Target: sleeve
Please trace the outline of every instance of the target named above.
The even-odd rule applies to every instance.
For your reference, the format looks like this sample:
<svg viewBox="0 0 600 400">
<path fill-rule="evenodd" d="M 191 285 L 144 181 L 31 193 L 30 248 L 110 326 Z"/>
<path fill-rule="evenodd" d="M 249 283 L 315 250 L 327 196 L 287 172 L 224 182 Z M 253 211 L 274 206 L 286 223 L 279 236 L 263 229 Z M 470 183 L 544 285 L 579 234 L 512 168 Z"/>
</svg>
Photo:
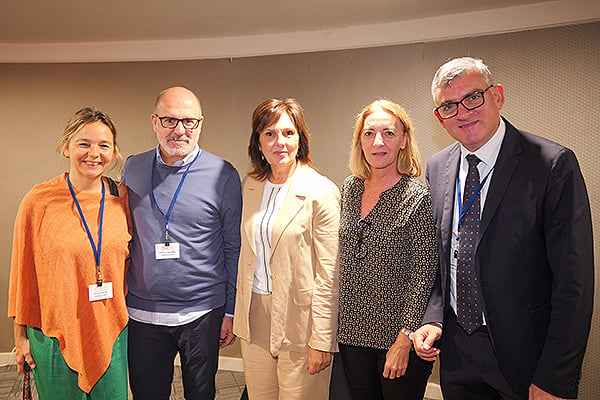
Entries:
<svg viewBox="0 0 600 400">
<path fill-rule="evenodd" d="M 428 192 L 416 201 L 418 201 L 410 218 L 410 237 L 412 238 L 411 249 L 413 262 L 408 277 L 407 292 L 403 294 L 405 307 L 403 309 L 401 325 L 414 331 L 420 327 L 436 276 L 438 264 L 437 243 L 434 223 L 432 214 L 430 193 Z"/>
<path fill-rule="evenodd" d="M 437 323 L 441 325 L 443 322 L 443 303 L 442 290 L 441 275 L 439 259 L 439 254 L 441 254 L 441 247 L 437 244 L 438 263 L 436 270 L 435 279 L 426 309 L 422 319 L 422 325 L 433 323 Z M 430 168 L 431 164 L 429 162 L 426 168 L 426 180 L 427 184 L 431 189 L 430 172 L 431 174 Z M 434 224 L 435 222 L 435 216 L 434 218 Z M 439 238 L 437 238 L 438 242 Z"/>
<path fill-rule="evenodd" d="M 443 322 L 443 305 L 442 298 L 441 279 L 441 275 L 438 267 L 438 269 L 435 276 L 435 280 L 429 298 L 426 309 L 423 316 L 421 326 L 427 324 L 436 323 L 442 326 Z"/>
<path fill-rule="evenodd" d="M 129 192 L 127 188 L 124 183 L 119 183 L 119 189 L 120 197 L 122 197 L 125 211 L 126 215 L 127 223 L 128 230 L 131 238 L 133 238 L 133 221 L 129 205 Z M 125 266 L 123 279 L 124 285 L 124 292 L 126 296 L 128 292 L 127 280 L 127 276 L 131 262 L 131 251 L 129 251 L 125 260 Z M 131 250 L 131 243 L 133 239 L 131 239 L 129 243 L 129 247 Z"/>
<path fill-rule="evenodd" d="M 128 156 L 125 161 L 123 168 L 121 172 L 121 176 L 120 180 L 122 184 L 127 185 L 127 178 L 131 156 Z"/>
<path fill-rule="evenodd" d="M 232 170 L 225 184 L 222 208 L 223 248 L 227 281 L 226 304 L 225 314 L 233 315 L 235 306 L 236 289 L 237 273 L 241 242 L 240 231 L 242 203 L 241 187 L 240 178 L 238 173 L 232 166 Z"/>
<path fill-rule="evenodd" d="M 35 241 L 34 232 L 34 207 L 36 203 L 32 198 L 31 192 L 23 200 L 19 208 L 15 222 L 11 266 L 9 296 L 8 317 L 14 317 L 17 323 L 25 325 L 40 326 L 40 305 L 38 285 L 35 278 L 34 247 Z"/>
<path fill-rule="evenodd" d="M 552 308 L 550 322 L 538 366 L 532 382 L 544 390 L 560 397 L 576 398 L 583 359 L 590 329 L 593 302 L 594 274 L 593 238 L 590 206 L 585 183 L 576 158 L 572 151 L 564 148 L 553 160 L 545 199 L 543 221 L 547 255 L 553 278 L 551 301 Z"/>
<path fill-rule="evenodd" d="M 313 211 L 312 236 L 316 267 L 316 274 L 314 284 L 312 303 L 312 332 L 308 343 L 311 348 L 322 351 L 333 352 L 337 351 L 337 327 L 339 292 L 339 269 L 338 254 L 340 211 L 340 193 L 337 187 L 327 179 L 327 188 L 319 197 L 314 199 Z"/>
</svg>

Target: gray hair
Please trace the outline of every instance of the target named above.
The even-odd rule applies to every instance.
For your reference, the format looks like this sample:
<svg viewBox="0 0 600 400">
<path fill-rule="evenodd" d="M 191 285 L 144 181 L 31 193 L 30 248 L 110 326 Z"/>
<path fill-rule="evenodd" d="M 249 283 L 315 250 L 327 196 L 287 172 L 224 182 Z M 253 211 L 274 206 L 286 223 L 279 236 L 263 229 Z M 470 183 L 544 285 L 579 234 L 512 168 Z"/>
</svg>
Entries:
<svg viewBox="0 0 600 400">
<path fill-rule="evenodd" d="M 432 96 L 433 96 L 435 102 L 435 93 L 439 88 L 449 86 L 453 79 L 473 72 L 480 73 L 489 86 L 493 84 L 491 73 L 482 60 L 469 57 L 454 58 L 442 65 L 437 71 L 433 79 L 431 87 Z"/>
</svg>

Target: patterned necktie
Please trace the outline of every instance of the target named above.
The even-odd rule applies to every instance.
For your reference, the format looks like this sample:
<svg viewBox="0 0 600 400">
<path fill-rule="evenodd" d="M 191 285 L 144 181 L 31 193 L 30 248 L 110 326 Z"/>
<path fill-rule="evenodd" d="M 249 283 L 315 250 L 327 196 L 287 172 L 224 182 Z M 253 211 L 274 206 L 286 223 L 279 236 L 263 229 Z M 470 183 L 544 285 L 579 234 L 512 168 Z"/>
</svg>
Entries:
<svg viewBox="0 0 600 400">
<path fill-rule="evenodd" d="M 479 293 L 478 282 L 474 266 L 475 246 L 479 230 L 480 212 L 480 196 L 478 192 L 476 198 L 466 212 L 460 222 L 459 240 L 457 266 L 457 321 L 470 336 L 482 323 L 482 312 Z M 471 154 L 466 157 L 469 164 L 469 168 L 465 184 L 463 208 L 475 193 L 480 183 L 477 165 L 481 160 L 476 156 Z"/>
</svg>

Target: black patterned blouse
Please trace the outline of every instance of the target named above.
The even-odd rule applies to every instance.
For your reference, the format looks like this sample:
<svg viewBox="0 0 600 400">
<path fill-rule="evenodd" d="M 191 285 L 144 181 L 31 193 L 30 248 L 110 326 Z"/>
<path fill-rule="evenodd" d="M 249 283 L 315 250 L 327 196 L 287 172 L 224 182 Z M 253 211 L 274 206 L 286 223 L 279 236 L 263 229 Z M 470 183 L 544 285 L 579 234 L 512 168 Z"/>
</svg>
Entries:
<svg viewBox="0 0 600 400">
<path fill-rule="evenodd" d="M 403 326 L 413 331 L 419 327 L 428 302 L 438 265 L 437 248 L 430 193 L 426 185 L 414 177 L 404 176 L 391 188 L 381 193 L 379 200 L 364 220 L 360 220 L 361 201 L 364 190 L 364 182 L 353 175 L 345 179 L 342 189 L 342 211 L 340 229 L 340 287 L 339 342 L 348 345 L 388 350 L 394 342 Z"/>
</svg>

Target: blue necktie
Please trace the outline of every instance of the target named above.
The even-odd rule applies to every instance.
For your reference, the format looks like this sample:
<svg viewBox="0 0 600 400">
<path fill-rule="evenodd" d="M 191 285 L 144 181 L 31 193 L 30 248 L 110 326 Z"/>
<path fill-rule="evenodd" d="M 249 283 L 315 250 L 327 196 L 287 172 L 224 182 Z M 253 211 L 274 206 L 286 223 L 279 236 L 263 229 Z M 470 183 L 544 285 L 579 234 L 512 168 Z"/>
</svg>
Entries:
<svg viewBox="0 0 600 400">
<path fill-rule="evenodd" d="M 458 250 L 456 287 L 457 291 L 457 321 L 470 336 L 482 323 L 482 311 L 477 277 L 474 265 L 475 255 L 475 246 L 479 230 L 480 212 L 480 196 L 478 192 L 475 199 L 464 215 L 460 223 L 459 242 Z M 463 204 L 466 204 L 475 193 L 480 184 L 479 173 L 477 165 L 481 160 L 476 156 L 471 154 L 466 157 L 469 164 L 469 168 L 465 184 Z"/>
</svg>

